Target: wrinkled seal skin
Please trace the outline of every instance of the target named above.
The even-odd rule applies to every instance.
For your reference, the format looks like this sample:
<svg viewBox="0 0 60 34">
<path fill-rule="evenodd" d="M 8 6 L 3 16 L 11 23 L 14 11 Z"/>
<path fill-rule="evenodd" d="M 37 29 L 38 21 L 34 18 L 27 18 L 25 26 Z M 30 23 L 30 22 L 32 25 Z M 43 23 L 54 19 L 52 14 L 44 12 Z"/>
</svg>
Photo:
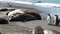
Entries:
<svg viewBox="0 0 60 34">
<path fill-rule="evenodd" d="M 8 24 L 8 21 L 2 18 L 0 18 L 0 24 Z"/>
<path fill-rule="evenodd" d="M 33 29 L 32 34 L 60 34 L 60 32 L 53 30 L 44 30 L 41 26 L 37 26 Z"/>
<path fill-rule="evenodd" d="M 23 21 L 21 22 L 28 21 L 35 20 L 35 17 L 33 15 L 25 14 L 19 15 L 21 14 L 16 14 L 18 15 L 13 16 L 10 21 Z"/>
</svg>

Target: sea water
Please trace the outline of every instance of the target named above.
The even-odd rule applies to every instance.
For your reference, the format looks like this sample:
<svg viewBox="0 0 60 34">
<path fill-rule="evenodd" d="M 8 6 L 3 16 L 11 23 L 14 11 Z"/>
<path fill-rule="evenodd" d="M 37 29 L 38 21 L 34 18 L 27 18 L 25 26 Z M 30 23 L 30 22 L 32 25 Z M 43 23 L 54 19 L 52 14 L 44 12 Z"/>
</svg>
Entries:
<svg viewBox="0 0 60 34">
<path fill-rule="evenodd" d="M 43 3 L 59 3 L 60 5 L 60 0 L 14 0 L 16 1 L 23 1 L 32 2 L 36 2 L 41 1 Z M 5 0 L 6 1 L 8 0 Z M 3 0 L 3 1 L 4 1 L 4 0 Z M 13 1 L 13 0 L 12 0 L 12 1 Z"/>
<path fill-rule="evenodd" d="M 60 0 L 20 0 L 23 1 L 33 2 L 37 2 L 40 1 L 46 3 L 60 3 Z"/>
</svg>

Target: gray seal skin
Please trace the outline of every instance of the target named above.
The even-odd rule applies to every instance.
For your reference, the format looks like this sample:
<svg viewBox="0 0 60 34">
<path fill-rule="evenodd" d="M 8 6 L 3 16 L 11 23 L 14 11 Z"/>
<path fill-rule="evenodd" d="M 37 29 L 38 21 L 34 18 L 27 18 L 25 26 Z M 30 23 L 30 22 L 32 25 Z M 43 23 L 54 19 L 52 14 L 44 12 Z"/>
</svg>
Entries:
<svg viewBox="0 0 60 34">
<path fill-rule="evenodd" d="M 50 30 L 46 29 L 48 30 L 43 29 L 41 26 L 37 26 L 32 30 L 32 34 L 60 34 L 60 32 L 54 30 Z"/>
</svg>

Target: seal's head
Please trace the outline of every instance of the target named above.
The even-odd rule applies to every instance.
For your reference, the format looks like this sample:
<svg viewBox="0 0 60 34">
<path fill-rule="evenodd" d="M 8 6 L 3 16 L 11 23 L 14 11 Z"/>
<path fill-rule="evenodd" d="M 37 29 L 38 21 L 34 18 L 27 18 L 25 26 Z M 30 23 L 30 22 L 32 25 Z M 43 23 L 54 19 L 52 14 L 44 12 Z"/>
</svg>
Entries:
<svg viewBox="0 0 60 34">
<path fill-rule="evenodd" d="M 43 34 L 44 29 L 40 26 L 36 26 L 33 30 L 32 33 L 35 34 Z"/>
</svg>

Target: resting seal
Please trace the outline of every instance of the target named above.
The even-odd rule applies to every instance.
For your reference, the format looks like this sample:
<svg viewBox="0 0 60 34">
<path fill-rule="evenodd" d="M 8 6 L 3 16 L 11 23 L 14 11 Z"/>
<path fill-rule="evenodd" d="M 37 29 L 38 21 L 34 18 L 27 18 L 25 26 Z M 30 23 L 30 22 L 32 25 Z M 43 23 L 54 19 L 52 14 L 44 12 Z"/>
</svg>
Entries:
<svg viewBox="0 0 60 34">
<path fill-rule="evenodd" d="M 23 18 L 24 16 L 24 20 L 30 20 L 34 20 L 34 18 L 37 20 L 41 20 L 41 16 L 37 13 L 34 11 L 26 11 L 22 9 L 17 9 L 15 10 L 7 13 L 7 14 L 9 18 L 10 21 L 12 17 L 19 19 L 18 18 Z M 16 14 L 20 14 L 19 17 L 17 16 L 16 15 Z M 22 16 L 21 17 L 21 15 L 22 15 Z M 15 16 L 17 17 L 14 17 Z M 32 17 L 33 16 L 35 17 Z M 26 18 L 27 19 L 25 19 L 25 18 Z M 21 20 L 22 20 L 23 19 L 21 19 Z"/>
</svg>

